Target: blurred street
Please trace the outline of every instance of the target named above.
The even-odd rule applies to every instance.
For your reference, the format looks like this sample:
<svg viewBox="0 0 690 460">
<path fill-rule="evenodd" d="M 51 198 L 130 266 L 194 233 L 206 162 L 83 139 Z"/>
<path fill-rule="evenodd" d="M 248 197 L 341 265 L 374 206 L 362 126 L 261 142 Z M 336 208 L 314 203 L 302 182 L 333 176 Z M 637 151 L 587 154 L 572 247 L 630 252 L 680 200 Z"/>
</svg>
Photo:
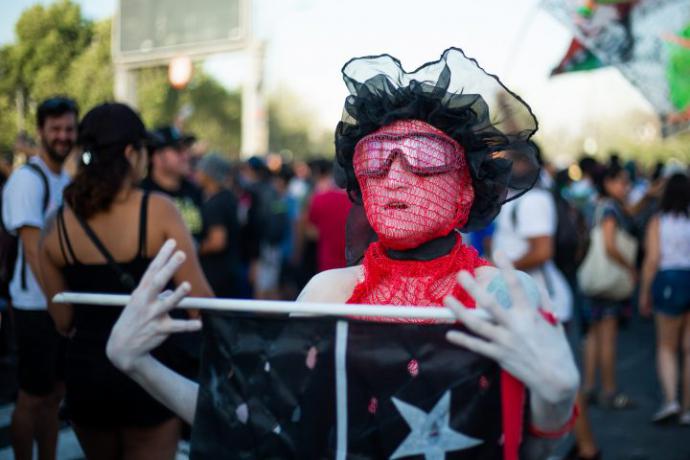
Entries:
<svg viewBox="0 0 690 460">
<path fill-rule="evenodd" d="M 653 425 L 649 421 L 654 411 L 658 409 L 660 398 L 655 368 L 654 325 L 651 320 L 643 320 L 636 315 L 627 327 L 619 332 L 618 376 L 621 391 L 626 392 L 637 404 L 636 408 L 620 411 L 607 411 L 597 407 L 591 407 L 589 414 L 597 440 L 601 446 L 604 460 L 690 460 L 690 445 L 687 441 L 690 427 L 684 427 L 675 423 L 662 426 Z"/>
</svg>

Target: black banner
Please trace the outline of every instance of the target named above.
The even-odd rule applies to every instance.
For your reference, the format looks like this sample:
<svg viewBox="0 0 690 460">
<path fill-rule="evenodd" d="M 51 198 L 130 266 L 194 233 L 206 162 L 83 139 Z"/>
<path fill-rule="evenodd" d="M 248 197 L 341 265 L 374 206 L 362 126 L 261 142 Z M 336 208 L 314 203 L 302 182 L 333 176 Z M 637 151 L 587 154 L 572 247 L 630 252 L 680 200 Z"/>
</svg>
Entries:
<svg viewBox="0 0 690 460">
<path fill-rule="evenodd" d="M 452 325 L 417 325 L 348 321 L 329 318 L 227 315 L 214 313 L 204 316 L 204 338 L 199 398 L 192 436 L 191 455 L 193 459 L 321 458 L 352 459 L 386 458 L 463 459 L 497 459 L 503 457 L 503 441 L 500 368 L 494 362 L 446 342 L 445 333 Z"/>
</svg>

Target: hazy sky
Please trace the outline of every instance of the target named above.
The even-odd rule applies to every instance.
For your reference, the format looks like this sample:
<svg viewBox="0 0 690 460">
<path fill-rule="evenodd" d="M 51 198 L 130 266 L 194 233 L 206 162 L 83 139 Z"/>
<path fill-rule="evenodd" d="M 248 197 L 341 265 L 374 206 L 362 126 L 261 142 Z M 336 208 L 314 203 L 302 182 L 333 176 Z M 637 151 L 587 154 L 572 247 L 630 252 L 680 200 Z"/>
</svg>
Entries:
<svg viewBox="0 0 690 460">
<path fill-rule="evenodd" d="M 549 72 L 562 56 L 569 43 L 570 33 L 538 6 L 538 0 L 362 0 L 255 0 L 254 30 L 256 37 L 267 40 L 266 79 L 269 92 L 286 87 L 298 94 L 305 107 L 318 115 L 321 126 L 333 128 L 339 119 L 346 91 L 340 75 L 341 65 L 354 56 L 388 53 L 400 59 L 406 69 L 412 70 L 427 61 L 437 59 L 443 50 L 451 46 L 463 48 L 468 56 L 474 57 L 486 70 L 499 76 L 507 86 L 520 94 L 534 108 L 543 129 L 580 130 L 586 118 L 614 116 L 624 108 L 639 107 L 649 110 L 646 103 L 616 71 L 599 71 L 583 75 L 568 75 L 550 79 Z M 214 57 L 206 62 L 206 69 L 228 86 L 237 86 L 244 77 L 243 67 L 246 59 L 241 52 Z M 0 0 L 0 44 L 14 40 L 14 25 L 22 10 L 37 2 L 33 0 Z M 96 19 L 112 16 L 118 0 L 78 0 L 86 16 Z"/>
</svg>

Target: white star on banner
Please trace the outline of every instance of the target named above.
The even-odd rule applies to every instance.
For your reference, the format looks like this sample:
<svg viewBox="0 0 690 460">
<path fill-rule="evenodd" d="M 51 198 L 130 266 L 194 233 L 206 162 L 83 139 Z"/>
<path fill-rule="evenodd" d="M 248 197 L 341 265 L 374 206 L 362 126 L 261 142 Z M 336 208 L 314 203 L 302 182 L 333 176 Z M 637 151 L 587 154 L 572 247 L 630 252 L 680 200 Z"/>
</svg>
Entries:
<svg viewBox="0 0 690 460">
<path fill-rule="evenodd" d="M 446 391 L 429 413 L 393 397 L 392 400 L 397 409 L 410 427 L 411 431 L 395 451 L 390 458 L 394 459 L 421 454 L 425 455 L 425 460 L 444 460 L 446 452 L 468 449 L 481 444 L 482 440 L 470 437 L 451 429 L 449 425 L 450 413 L 450 391 Z"/>
</svg>

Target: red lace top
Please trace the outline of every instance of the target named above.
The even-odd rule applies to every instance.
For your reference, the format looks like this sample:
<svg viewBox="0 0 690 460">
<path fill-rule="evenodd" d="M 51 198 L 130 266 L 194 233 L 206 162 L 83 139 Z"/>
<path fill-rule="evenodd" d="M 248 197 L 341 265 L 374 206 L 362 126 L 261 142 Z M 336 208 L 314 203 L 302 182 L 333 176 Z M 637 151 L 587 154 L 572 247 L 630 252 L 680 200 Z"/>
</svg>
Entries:
<svg viewBox="0 0 690 460">
<path fill-rule="evenodd" d="M 358 304 L 403 305 L 439 307 L 443 305 L 443 299 L 447 294 L 452 294 L 468 307 L 474 307 L 474 301 L 456 281 L 456 274 L 463 269 L 473 274 L 477 267 L 488 265 L 489 263 L 480 257 L 475 249 L 464 245 L 458 236 L 455 246 L 448 254 L 428 261 L 393 259 L 387 256 L 380 242 L 372 243 L 366 251 L 363 262 L 364 279 L 356 285 L 348 303 Z M 384 321 L 429 323 L 434 321 L 413 319 L 379 319 Z"/>
</svg>

